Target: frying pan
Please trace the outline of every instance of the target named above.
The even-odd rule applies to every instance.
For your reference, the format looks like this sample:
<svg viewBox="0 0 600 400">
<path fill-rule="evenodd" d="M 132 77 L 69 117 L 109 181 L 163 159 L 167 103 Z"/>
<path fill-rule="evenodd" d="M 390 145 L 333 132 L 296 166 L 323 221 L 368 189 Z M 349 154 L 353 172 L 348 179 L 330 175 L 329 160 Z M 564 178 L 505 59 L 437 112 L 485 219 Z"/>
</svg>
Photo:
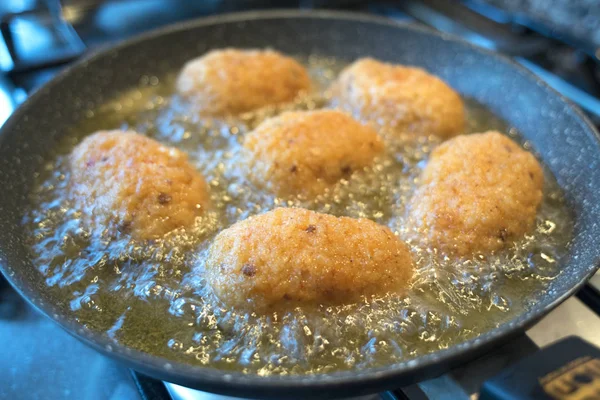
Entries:
<svg viewBox="0 0 600 400">
<path fill-rule="evenodd" d="M 600 262 L 600 143 L 598 134 L 580 111 L 534 76 L 508 59 L 420 27 L 397 24 L 388 20 L 369 16 L 334 12 L 277 11 L 236 14 L 205 19 L 149 33 L 93 55 L 73 65 L 30 97 L 5 124 L 0 133 L 0 253 L 1 270 L 14 287 L 34 306 L 79 339 L 101 352 L 153 377 L 194 388 L 242 397 L 321 397 L 354 396 L 400 386 L 439 374 L 519 334 L 575 292 L 596 270 Z M 85 329 L 70 313 L 68 304 L 49 294 L 42 275 L 33 266 L 24 243 L 21 222 L 34 176 L 48 152 L 72 126 L 82 119 L 88 106 L 97 106 L 127 89 L 137 85 L 141 76 L 161 75 L 178 70 L 186 61 L 211 49 L 226 47 L 271 47 L 289 54 L 319 54 L 350 60 L 367 55 L 387 61 L 420 66 L 443 78 L 463 95 L 476 99 L 520 131 L 554 174 L 565 193 L 567 203 L 575 218 L 574 236 L 567 255 L 561 259 L 562 273 L 554 280 L 535 306 L 508 322 L 470 341 L 408 361 L 380 368 L 309 376 L 278 376 L 264 377 L 231 373 L 171 361 L 125 347 L 110 340 L 106 334 Z"/>
</svg>

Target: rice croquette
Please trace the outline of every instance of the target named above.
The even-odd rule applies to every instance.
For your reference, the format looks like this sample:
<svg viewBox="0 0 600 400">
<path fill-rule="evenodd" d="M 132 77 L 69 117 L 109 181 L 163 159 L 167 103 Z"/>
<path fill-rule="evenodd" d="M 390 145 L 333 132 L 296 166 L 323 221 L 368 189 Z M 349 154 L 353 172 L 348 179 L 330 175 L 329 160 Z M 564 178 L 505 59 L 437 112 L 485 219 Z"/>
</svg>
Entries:
<svg viewBox="0 0 600 400">
<path fill-rule="evenodd" d="M 190 100 L 201 114 L 215 116 L 234 115 L 258 109 L 267 106 L 290 102 L 302 92 L 308 91 L 311 86 L 311 81 L 306 69 L 294 59 L 272 50 L 245 50 L 229 48 L 220 50 L 213 50 L 202 56 L 188 62 L 183 68 L 176 82 L 177 92 Z"/>
<path fill-rule="evenodd" d="M 307 196 L 318 195 L 341 179 L 350 177 L 353 172 L 364 168 L 373 163 L 374 158 L 384 150 L 383 142 L 374 129 L 360 123 L 345 113 L 335 110 L 316 110 L 318 111 L 287 112 L 263 122 L 253 131 L 246 135 L 243 144 L 249 166 L 249 173 L 252 180 L 266 186 L 268 190 L 281 196 L 301 194 Z"/>
<path fill-rule="evenodd" d="M 409 285 L 413 272 L 413 262 L 409 248 L 387 228 L 367 219 L 355 219 L 347 217 L 336 217 L 299 208 L 280 208 L 248 218 L 222 231 L 210 246 L 206 266 L 207 279 L 217 297 L 226 305 L 237 308 L 249 307 L 256 310 L 264 310 L 274 307 L 302 303 L 321 304 L 354 302 L 364 296 L 400 291 Z"/>
<path fill-rule="evenodd" d="M 496 251 L 517 240 L 532 229 L 541 200 L 544 180 L 542 168 L 536 158 L 506 136 L 496 131 L 489 132 L 456 137 L 444 143 L 434 150 L 420 177 L 420 186 L 416 191 L 409 205 L 409 226 L 417 230 L 426 243 L 445 252 L 462 256 Z"/>
<path fill-rule="evenodd" d="M 209 206 L 210 198 L 207 185 L 201 174 L 188 162 L 186 154 L 174 148 L 165 146 L 156 141 L 134 132 L 113 130 L 114 131 L 100 131 L 85 138 L 72 152 L 69 157 L 70 173 L 70 196 L 77 208 L 81 210 L 82 218 L 93 229 L 113 226 L 139 239 L 152 239 L 157 238 L 177 228 L 190 226 Z"/>
<path fill-rule="evenodd" d="M 418 135 L 435 135 L 444 139 L 463 133 L 466 122 L 466 113 L 462 99 L 453 89 L 440 79 L 419 68 L 381 62 L 370 58 L 363 58 L 356 61 L 342 71 L 333 87 L 334 103 L 361 120 L 389 128 L 396 132 L 406 132 Z"/>
</svg>

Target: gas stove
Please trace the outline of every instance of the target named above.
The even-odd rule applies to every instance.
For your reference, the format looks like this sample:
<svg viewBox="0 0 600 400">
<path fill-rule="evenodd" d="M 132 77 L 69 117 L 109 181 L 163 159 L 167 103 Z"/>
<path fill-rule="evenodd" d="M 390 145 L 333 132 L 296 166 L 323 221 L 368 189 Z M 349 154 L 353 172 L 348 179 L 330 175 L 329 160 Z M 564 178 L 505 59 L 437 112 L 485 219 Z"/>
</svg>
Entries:
<svg viewBox="0 0 600 400">
<path fill-rule="evenodd" d="M 600 125 L 600 27 L 600 10 L 580 1 L 580 10 L 559 0 L 553 13 L 547 12 L 534 1 L 471 0 L 451 3 L 439 0 L 407 0 L 395 2 L 366 2 L 354 0 L 306 0 L 275 2 L 264 0 L 191 2 L 182 0 L 73 0 L 60 2 L 56 0 L 2 0 L 0 7 L 0 125 L 27 96 L 68 64 L 89 50 L 162 25 L 218 13 L 272 7 L 335 8 L 381 15 L 400 21 L 427 25 L 441 31 L 459 36 L 477 45 L 508 54 L 582 108 L 596 125 Z M 0 276 L 0 336 L 4 344 L 0 359 L 0 398 L 55 399 L 232 399 L 152 379 L 131 371 L 97 353 L 70 336 L 55 324 L 32 310 Z M 359 399 L 476 399 L 483 383 L 510 365 L 562 338 L 576 336 L 600 347 L 600 275 L 596 275 L 575 297 L 569 299 L 523 335 L 478 359 L 440 377 Z M 516 9 L 528 12 L 515 13 Z"/>
</svg>

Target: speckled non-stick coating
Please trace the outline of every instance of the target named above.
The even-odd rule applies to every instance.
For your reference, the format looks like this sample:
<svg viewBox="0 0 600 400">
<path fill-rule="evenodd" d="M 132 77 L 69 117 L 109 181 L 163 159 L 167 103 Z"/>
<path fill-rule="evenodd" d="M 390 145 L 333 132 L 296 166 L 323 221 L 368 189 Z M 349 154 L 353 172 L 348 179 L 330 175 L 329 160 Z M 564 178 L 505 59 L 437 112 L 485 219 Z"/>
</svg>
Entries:
<svg viewBox="0 0 600 400">
<path fill-rule="evenodd" d="M 99 53 L 71 67 L 27 100 L 2 128 L 0 140 L 0 266 L 9 280 L 31 303 L 76 336 L 101 351 L 157 378 L 206 390 L 246 397 L 324 397 L 356 395 L 398 386 L 440 373 L 462 361 L 473 357 L 522 331 L 574 292 L 596 269 L 600 260 L 600 144 L 598 135 L 580 112 L 535 77 L 509 60 L 456 40 L 419 28 L 397 24 L 379 18 L 343 13 L 294 11 L 237 14 L 202 20 L 152 33 Z M 446 80 L 463 95 L 475 98 L 518 129 L 540 155 L 555 175 L 575 216 L 575 235 L 569 255 L 562 260 L 565 271 L 551 283 L 548 291 L 534 309 L 484 335 L 449 349 L 384 368 L 315 376 L 285 376 L 269 377 L 224 373 L 200 367 L 175 363 L 114 344 L 104 335 L 86 330 L 67 313 L 68 305 L 49 296 L 41 274 L 34 268 L 22 243 L 23 233 L 20 222 L 34 173 L 47 152 L 71 126 L 84 117 L 85 110 L 98 105 L 127 88 L 136 86 L 143 75 L 159 75 L 176 70 L 186 61 L 211 49 L 225 46 L 246 47 L 271 47 L 290 54 L 321 54 L 347 59 L 369 56 L 392 62 L 421 66 Z"/>
</svg>

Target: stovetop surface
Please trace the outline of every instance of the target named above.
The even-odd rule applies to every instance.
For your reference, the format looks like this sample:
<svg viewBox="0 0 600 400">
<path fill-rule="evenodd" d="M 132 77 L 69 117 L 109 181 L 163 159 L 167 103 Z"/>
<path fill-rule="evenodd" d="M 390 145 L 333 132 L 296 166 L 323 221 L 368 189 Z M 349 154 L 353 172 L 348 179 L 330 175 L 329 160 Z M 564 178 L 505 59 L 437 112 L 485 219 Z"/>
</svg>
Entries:
<svg viewBox="0 0 600 400">
<path fill-rule="evenodd" d="M 25 399 L 132 399 L 158 398 L 224 400 L 229 398 L 191 390 L 180 386 L 151 380 L 134 373 L 90 349 L 29 307 L 0 277 L 0 338 L 3 344 L 0 361 L 0 398 Z M 91 47 L 125 37 L 158 26 L 194 17 L 237 9 L 231 2 L 195 2 L 152 0 L 66 2 L 61 12 L 68 25 L 57 27 L 45 11 L 26 12 L 28 6 L 35 6 L 36 0 L 7 0 L 0 3 L 0 17 L 5 11 L 24 12 L 11 20 L 14 30 L 44 38 L 36 41 L 23 40 L 18 50 L 19 59 L 13 60 L 0 39 L 0 72 L 0 99 L 0 125 L 20 101 L 55 74 L 66 63 Z M 398 20 L 419 22 L 460 35 L 483 46 L 497 50 L 518 49 L 517 59 L 589 111 L 596 122 L 600 121 L 600 75 L 598 67 L 585 51 L 562 44 L 519 26 L 510 26 L 517 34 L 516 38 L 491 21 L 473 25 L 474 16 L 469 13 L 470 8 L 449 11 L 437 0 L 364 3 L 350 0 L 309 0 L 284 2 L 277 5 L 310 7 L 323 5 L 383 15 Z M 472 399 L 484 380 L 494 375 L 504 367 L 543 346 L 570 335 L 576 335 L 600 347 L 600 274 L 578 296 L 570 299 L 538 323 L 523 336 L 471 363 L 439 378 L 389 392 L 368 396 L 360 399 Z M 260 8 L 272 5 L 269 1 L 252 0 L 245 3 L 245 8 Z M 54 49 L 42 58 L 40 49 Z M 11 2 L 20 6 L 12 9 L 5 7 Z M 474 28 L 483 26 L 483 31 Z"/>
</svg>

